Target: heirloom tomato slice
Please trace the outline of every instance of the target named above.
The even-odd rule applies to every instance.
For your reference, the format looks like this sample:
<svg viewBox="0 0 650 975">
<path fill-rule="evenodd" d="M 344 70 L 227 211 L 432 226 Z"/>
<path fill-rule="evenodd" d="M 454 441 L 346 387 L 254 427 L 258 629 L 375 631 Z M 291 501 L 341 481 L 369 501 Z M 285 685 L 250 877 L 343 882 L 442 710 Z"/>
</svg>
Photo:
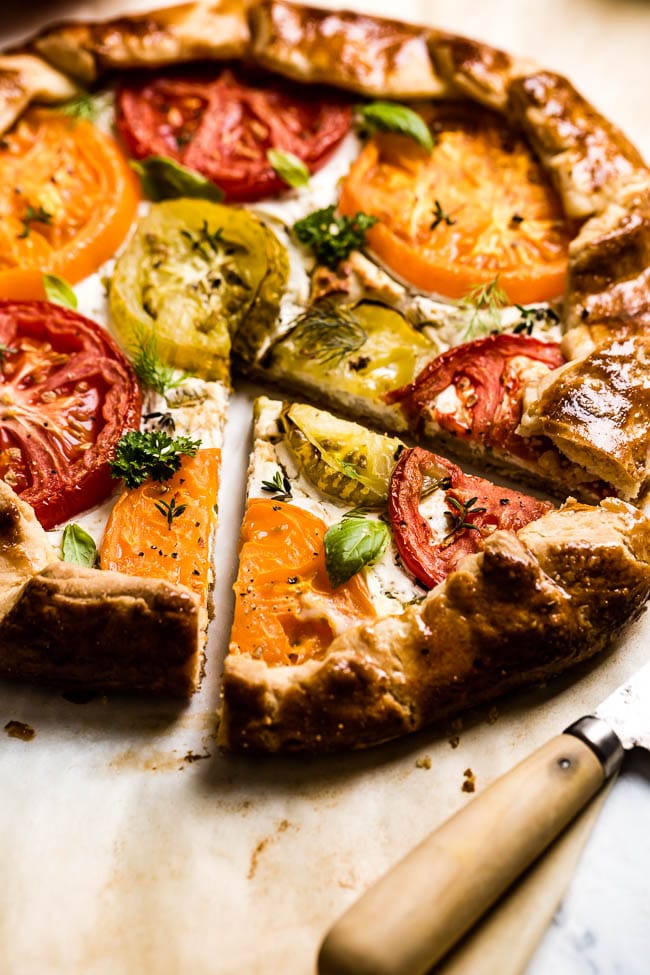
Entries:
<svg viewBox="0 0 650 975">
<path fill-rule="evenodd" d="M 575 236 L 575 226 L 564 218 L 560 200 L 529 146 L 503 119 L 483 108 L 441 106 L 432 110 L 427 120 L 437 140 L 431 154 L 404 136 L 381 132 L 368 142 L 352 166 L 340 192 L 340 211 L 347 216 L 362 211 L 379 219 L 366 235 L 371 249 L 390 268 L 419 289 L 458 300 L 476 286 L 498 279 L 511 302 L 523 304 L 551 299 L 564 291 L 569 241 Z"/>
<path fill-rule="evenodd" d="M 549 511 L 552 505 L 515 491 L 500 487 L 482 478 L 464 474 L 460 468 L 446 459 L 422 448 L 417 447 L 403 450 L 392 474 L 389 497 L 389 518 L 397 548 L 405 566 L 425 587 L 432 588 L 453 571 L 464 556 L 480 550 L 486 537 L 498 528 L 515 531 Z M 446 508 L 444 529 L 436 534 L 420 509 L 425 477 L 438 479 L 439 489 L 444 491 Z"/>
<path fill-rule="evenodd" d="M 519 334 L 502 333 L 456 346 L 429 362 L 411 384 L 385 395 L 386 402 L 401 404 L 413 430 L 419 432 L 430 424 L 469 442 L 477 442 L 489 448 L 501 449 L 523 458 L 536 456 L 535 438 L 523 438 L 515 432 L 521 420 L 523 391 L 526 384 L 541 378 L 549 371 L 563 365 L 565 361 L 558 344 Z"/>
<path fill-rule="evenodd" d="M 107 463 L 123 431 L 139 427 L 142 397 L 131 366 L 103 328 L 75 312 L 47 302 L 0 301 L 0 476 L 26 501 L 31 504 L 42 526 L 48 529 L 102 501 L 114 486 Z"/>
<path fill-rule="evenodd" d="M 113 254 L 125 237 L 136 211 L 138 199 L 137 182 L 118 146 L 109 136 L 89 122 L 48 111 L 33 111 L 26 114 L 0 142 L 0 298 L 44 298 L 42 273 L 49 272 L 75 283 L 92 273 Z"/>
<path fill-rule="evenodd" d="M 258 498 L 250 500 L 242 528 L 239 572 L 235 586 L 236 601 L 230 651 L 263 659 L 269 665 L 299 664 L 306 660 L 321 657 L 339 630 L 355 623 L 375 619 L 375 613 L 365 580 L 358 574 L 334 589 L 329 580 L 326 568 L 323 540 L 327 527 L 321 519 L 298 506 L 269 499 Z"/>
<path fill-rule="evenodd" d="M 344 97 L 314 88 L 300 91 L 297 86 L 268 76 L 248 74 L 246 80 L 229 68 L 181 73 L 171 72 L 164 76 L 143 75 L 120 88 L 117 98 L 117 125 L 123 140 L 136 159 L 156 154 L 167 156 L 198 172 L 219 186 L 229 200 L 250 201 L 285 190 L 288 186 L 277 174 L 267 159 L 268 149 L 293 153 L 313 172 L 320 167 L 349 130 L 352 118 L 350 105 Z"/>
</svg>

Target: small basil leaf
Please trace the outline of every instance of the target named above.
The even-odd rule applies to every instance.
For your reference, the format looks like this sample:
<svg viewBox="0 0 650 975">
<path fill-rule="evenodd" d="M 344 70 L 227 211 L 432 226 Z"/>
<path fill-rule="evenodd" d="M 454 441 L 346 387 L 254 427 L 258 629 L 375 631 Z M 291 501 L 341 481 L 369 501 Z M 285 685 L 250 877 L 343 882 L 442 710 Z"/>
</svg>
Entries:
<svg viewBox="0 0 650 975">
<path fill-rule="evenodd" d="M 151 155 L 140 161 L 130 161 L 130 165 L 140 178 L 143 190 L 148 197 L 155 202 L 162 200 L 183 197 L 206 199 L 215 202 L 220 202 L 224 196 L 223 190 L 201 175 L 188 169 L 168 157 L 157 155 Z"/>
<path fill-rule="evenodd" d="M 290 186 L 296 188 L 308 185 L 310 178 L 310 173 L 304 162 L 292 153 L 274 149 L 267 150 L 267 159 L 277 174 Z"/>
<path fill-rule="evenodd" d="M 354 514 L 333 525 L 327 531 L 324 538 L 326 568 L 332 586 L 336 588 L 345 582 L 366 565 L 373 563 L 379 558 L 387 546 L 389 538 L 389 529 L 383 521 L 366 518 Z"/>
<path fill-rule="evenodd" d="M 74 310 L 76 309 L 78 304 L 76 295 L 68 283 L 63 279 L 51 274 L 43 273 L 43 284 L 46 296 L 49 301 Z"/>
<path fill-rule="evenodd" d="M 79 524 L 73 523 L 65 527 L 62 539 L 62 556 L 65 562 L 91 568 L 95 566 L 97 558 L 97 548 L 94 540 Z"/>
<path fill-rule="evenodd" d="M 382 101 L 376 101 L 365 105 L 357 106 L 357 111 L 363 122 L 369 129 L 393 132 L 409 137 L 430 153 L 433 149 L 434 143 L 430 130 L 422 116 L 406 106 L 397 103 Z"/>
</svg>

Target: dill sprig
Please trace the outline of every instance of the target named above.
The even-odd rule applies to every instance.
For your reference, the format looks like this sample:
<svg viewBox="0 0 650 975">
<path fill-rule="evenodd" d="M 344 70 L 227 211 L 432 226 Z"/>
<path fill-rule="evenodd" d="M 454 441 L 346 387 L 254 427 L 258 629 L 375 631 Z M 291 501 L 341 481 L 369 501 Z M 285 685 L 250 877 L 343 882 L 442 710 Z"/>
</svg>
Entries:
<svg viewBox="0 0 650 975">
<path fill-rule="evenodd" d="M 347 356 L 359 350 L 367 340 L 367 334 L 349 308 L 338 306 L 327 299 L 313 305 L 295 320 L 291 338 L 297 346 L 300 355 L 313 359 L 325 365 L 337 365 Z"/>
<path fill-rule="evenodd" d="M 473 287 L 458 303 L 458 307 L 471 314 L 462 337 L 466 341 L 501 330 L 501 320 L 500 311 L 510 303 L 507 295 L 499 284 L 498 274 L 492 281 Z"/>
<path fill-rule="evenodd" d="M 59 110 L 70 117 L 78 119 L 84 119 L 93 122 L 111 105 L 113 98 L 112 92 L 106 91 L 94 94 L 87 91 L 81 91 L 78 95 L 59 106 Z"/>
<path fill-rule="evenodd" d="M 154 332 L 137 325 L 133 330 L 133 341 L 128 350 L 132 365 L 138 379 L 142 385 L 164 396 L 168 390 L 175 388 L 183 383 L 186 377 L 184 373 L 176 378 L 174 368 L 165 363 L 159 356 L 157 336 Z"/>
</svg>

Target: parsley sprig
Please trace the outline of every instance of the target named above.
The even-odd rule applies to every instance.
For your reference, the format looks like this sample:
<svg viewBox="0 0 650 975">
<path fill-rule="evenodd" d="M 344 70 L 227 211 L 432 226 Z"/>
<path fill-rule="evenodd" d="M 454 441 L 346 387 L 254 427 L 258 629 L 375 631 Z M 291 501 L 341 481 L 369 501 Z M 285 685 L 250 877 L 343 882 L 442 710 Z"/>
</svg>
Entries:
<svg viewBox="0 0 650 975">
<path fill-rule="evenodd" d="M 326 208 L 315 211 L 293 224 L 293 231 L 298 240 L 312 250 L 320 263 L 332 269 L 336 268 L 341 261 L 348 257 L 351 252 L 364 246 L 366 242 L 366 233 L 377 221 L 376 217 L 359 211 L 353 216 L 335 217 L 335 204 Z"/>
<path fill-rule="evenodd" d="M 185 436 L 172 438 L 162 431 L 155 430 L 146 432 L 130 431 L 123 435 L 117 445 L 114 458 L 110 463 L 111 475 L 116 478 L 123 478 L 128 489 L 137 487 L 148 479 L 160 482 L 167 480 L 181 467 L 181 455 L 194 456 L 200 445 L 200 440 L 193 440 Z"/>
</svg>

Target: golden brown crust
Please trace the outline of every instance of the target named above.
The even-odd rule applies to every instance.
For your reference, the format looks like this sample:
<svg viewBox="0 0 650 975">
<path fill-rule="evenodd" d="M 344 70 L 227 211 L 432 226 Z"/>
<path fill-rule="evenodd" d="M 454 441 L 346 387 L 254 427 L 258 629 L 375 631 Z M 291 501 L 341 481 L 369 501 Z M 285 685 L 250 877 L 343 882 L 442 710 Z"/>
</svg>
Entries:
<svg viewBox="0 0 650 975">
<path fill-rule="evenodd" d="M 155 579 L 145 579 L 58 562 L 49 537 L 38 522 L 31 507 L 23 501 L 0 478 L 0 674 L 23 680 L 52 683 L 60 687 L 81 687 L 100 690 L 139 690 L 187 698 L 197 687 L 201 660 L 198 599 L 190 590 Z"/>
<path fill-rule="evenodd" d="M 366 95 L 399 99 L 423 97 L 442 97 L 450 93 L 449 87 L 437 76 L 429 56 L 425 29 L 358 13 L 329 11 L 285 2 L 281 0 L 263 0 L 251 8 L 252 43 L 251 56 L 255 62 L 273 71 L 301 81 L 327 83 Z"/>
<path fill-rule="evenodd" d="M 644 169 L 644 162 L 637 150 L 619 129 L 597 112 L 566 78 L 551 72 L 540 72 L 515 79 L 510 86 L 508 111 L 515 122 L 522 125 L 561 196 L 568 217 L 585 217 L 600 211 L 610 202 L 619 198 L 627 183 L 633 180 L 638 169 Z"/>
<path fill-rule="evenodd" d="M 620 340 L 611 340 L 582 359 L 574 361 L 550 374 L 539 383 L 535 400 L 529 403 L 521 425 L 521 432 L 530 435 L 546 435 L 569 457 L 613 486 L 622 497 L 633 499 L 638 497 L 650 476 L 650 432 L 648 421 L 650 414 L 650 337 L 639 334 Z"/>
<path fill-rule="evenodd" d="M 54 103 L 69 100 L 78 92 L 77 86 L 63 74 L 51 67 L 41 58 L 28 54 L 0 55 L 0 133 L 6 131 L 32 102 Z"/>
<path fill-rule="evenodd" d="M 446 80 L 453 90 L 488 107 L 504 112 L 507 108 L 511 83 L 520 76 L 529 74 L 537 68 L 534 62 L 516 58 L 506 52 L 469 38 L 433 31 L 428 33 L 428 45 L 431 58 L 440 76 Z"/>
<path fill-rule="evenodd" d="M 494 698 L 512 688 L 547 678 L 603 649 L 642 608 L 650 590 L 650 523 L 639 511 L 623 502 L 607 499 L 598 509 L 571 503 L 517 532 L 496 531 L 487 541 L 483 553 L 466 557 L 457 569 L 420 604 L 403 615 L 352 628 L 333 642 L 325 659 L 291 667 L 270 668 L 262 661 L 233 655 L 226 659 L 224 678 L 224 711 L 219 733 L 223 745 L 277 752 L 366 746 L 447 718 L 474 704 Z"/>
<path fill-rule="evenodd" d="M 10 611 L 0 622 L 0 673 L 4 676 L 62 687 L 108 691 L 112 690 L 143 691 L 186 698 L 196 689 L 199 666 L 198 600 L 189 590 L 154 579 L 143 579 L 56 562 L 33 576 Z"/>
<path fill-rule="evenodd" d="M 45 59 L 85 84 L 95 81 L 99 75 L 108 69 L 138 67 L 150 67 L 211 58 L 222 60 L 243 57 L 248 48 L 250 38 L 244 0 L 219 0 L 213 3 L 187 3 L 131 17 L 122 17 L 100 23 L 67 23 L 48 28 L 32 42 L 33 48 Z"/>
</svg>

